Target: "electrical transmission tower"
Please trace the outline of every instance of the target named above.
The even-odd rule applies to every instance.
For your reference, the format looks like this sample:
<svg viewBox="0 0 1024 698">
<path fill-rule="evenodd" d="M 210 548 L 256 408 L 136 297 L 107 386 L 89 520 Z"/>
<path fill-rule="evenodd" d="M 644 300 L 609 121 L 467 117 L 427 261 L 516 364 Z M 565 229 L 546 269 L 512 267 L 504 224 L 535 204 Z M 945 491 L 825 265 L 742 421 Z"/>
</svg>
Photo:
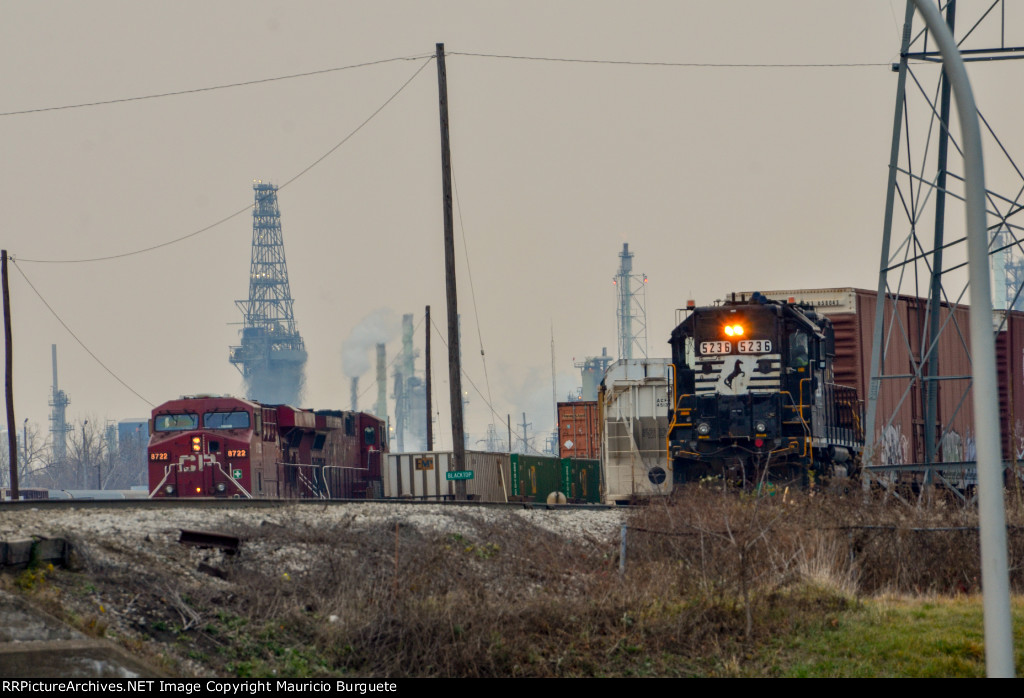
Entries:
<svg viewBox="0 0 1024 698">
<path fill-rule="evenodd" d="M 255 197 L 249 293 L 248 299 L 235 301 L 243 315 L 240 346 L 231 347 L 230 360 L 246 379 L 246 397 L 265 403 L 299 405 L 304 384 L 304 368 L 307 358 L 303 340 L 296 327 L 285 256 L 277 196 L 277 187 L 257 180 L 254 184 Z"/>
<path fill-rule="evenodd" d="M 869 447 L 865 463 L 883 469 L 923 472 L 926 483 L 950 469 L 931 467 L 939 462 L 972 473 L 975 459 L 971 391 L 971 361 L 965 305 L 969 302 L 966 273 L 967 252 L 964 210 L 964 171 L 958 123 L 951 127 L 950 84 L 944 77 L 940 53 L 923 25 L 914 27 L 915 3 L 907 1 L 899 63 L 892 66 L 898 75 L 872 351 L 865 437 Z M 999 126 L 1017 130 L 1017 115 L 988 110 L 1010 92 L 1017 66 L 1005 62 L 1024 58 L 1024 36 L 1008 37 L 1007 11 L 1014 11 L 1023 30 L 1019 9 L 1003 0 L 950 0 L 940 5 L 970 71 L 985 142 L 986 202 L 991 259 L 1004 300 L 996 299 L 996 308 L 1012 307 L 1021 294 L 1020 256 L 1024 249 L 1018 215 L 1023 210 L 1024 175 L 996 131 Z M 993 324 L 998 354 L 1009 352 L 1005 312 L 997 312 Z M 1004 429 L 1004 450 L 1010 446 Z"/>
<path fill-rule="evenodd" d="M 632 359 L 635 355 L 647 358 L 646 309 L 646 294 L 647 276 L 643 274 L 634 274 L 632 270 L 633 254 L 628 251 L 628 243 L 624 243 L 620 258 L 620 268 L 613 281 L 617 292 L 618 357 L 622 359 Z"/>
<path fill-rule="evenodd" d="M 1024 311 L 1024 297 L 1018 295 L 1011 297 L 1010 289 L 1021 289 L 1024 285 L 1024 255 L 1016 255 L 1005 261 L 1004 265 L 1006 278 L 1005 285 L 1006 295 L 1003 305 L 1017 311 Z"/>
</svg>

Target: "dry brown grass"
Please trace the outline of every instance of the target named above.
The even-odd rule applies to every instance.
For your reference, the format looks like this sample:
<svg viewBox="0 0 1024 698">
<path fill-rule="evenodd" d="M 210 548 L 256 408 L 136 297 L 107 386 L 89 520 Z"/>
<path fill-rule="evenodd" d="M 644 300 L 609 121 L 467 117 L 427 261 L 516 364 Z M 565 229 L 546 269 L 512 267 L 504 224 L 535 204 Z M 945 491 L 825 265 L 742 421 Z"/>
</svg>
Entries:
<svg viewBox="0 0 1024 698">
<path fill-rule="evenodd" d="M 619 577 L 618 539 L 565 539 L 514 518 L 488 521 L 469 510 L 456 510 L 446 533 L 400 521 L 315 527 L 298 522 L 221 531 L 245 540 L 236 558 L 210 552 L 189 559 L 193 570 L 199 560 L 224 578 L 196 573 L 167 575 L 165 568 L 131 558 L 90 554 L 89 545 L 80 545 L 80 572 L 53 575 L 63 604 L 88 620 L 104 605 L 105 634 L 135 645 L 161 643 L 176 672 L 246 676 L 634 676 L 735 675 L 747 672 L 745 660 L 764 640 L 831 624 L 862 595 L 882 591 L 947 593 L 978 588 L 975 515 L 945 502 L 917 508 L 879 497 L 865 502 L 859 493 L 844 497 L 788 492 L 760 498 L 736 492 L 691 488 L 672 499 L 656 502 L 631 514 L 625 577 Z M 1011 535 L 1011 563 L 1022 559 L 1024 544 L 1016 530 Z M 1014 570 L 1013 587 L 1024 588 L 1019 568 Z M 1018 523 L 1022 514 L 1016 507 L 1010 515 Z"/>
</svg>

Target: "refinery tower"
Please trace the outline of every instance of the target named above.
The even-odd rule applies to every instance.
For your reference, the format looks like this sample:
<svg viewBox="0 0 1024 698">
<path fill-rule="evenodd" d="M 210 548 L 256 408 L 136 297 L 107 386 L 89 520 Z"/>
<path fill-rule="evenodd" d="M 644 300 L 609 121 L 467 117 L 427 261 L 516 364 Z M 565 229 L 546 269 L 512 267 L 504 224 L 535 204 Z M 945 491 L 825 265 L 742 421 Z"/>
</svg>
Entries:
<svg viewBox="0 0 1024 698">
<path fill-rule="evenodd" d="M 254 184 L 255 197 L 249 292 L 249 299 L 235 301 L 243 315 L 240 346 L 231 347 L 230 360 L 240 371 L 245 379 L 246 398 L 269 404 L 288 404 L 297 406 L 301 403 L 307 352 L 296 326 L 286 264 L 276 186 L 256 180 Z"/>
</svg>

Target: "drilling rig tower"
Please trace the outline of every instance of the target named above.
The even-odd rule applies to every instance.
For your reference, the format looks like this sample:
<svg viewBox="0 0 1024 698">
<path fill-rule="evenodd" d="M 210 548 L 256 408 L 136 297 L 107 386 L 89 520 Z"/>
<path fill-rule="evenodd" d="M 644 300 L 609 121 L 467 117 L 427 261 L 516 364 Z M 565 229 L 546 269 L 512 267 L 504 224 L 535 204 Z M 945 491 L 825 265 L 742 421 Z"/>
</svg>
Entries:
<svg viewBox="0 0 1024 698">
<path fill-rule="evenodd" d="M 307 358 L 303 340 L 296 327 L 284 249 L 276 186 L 257 180 L 253 186 L 255 195 L 249 293 L 248 299 L 235 301 L 243 316 L 240 346 L 231 347 L 230 360 L 240 371 L 245 379 L 246 397 L 263 403 L 300 405 L 304 383 L 304 368 Z"/>
</svg>

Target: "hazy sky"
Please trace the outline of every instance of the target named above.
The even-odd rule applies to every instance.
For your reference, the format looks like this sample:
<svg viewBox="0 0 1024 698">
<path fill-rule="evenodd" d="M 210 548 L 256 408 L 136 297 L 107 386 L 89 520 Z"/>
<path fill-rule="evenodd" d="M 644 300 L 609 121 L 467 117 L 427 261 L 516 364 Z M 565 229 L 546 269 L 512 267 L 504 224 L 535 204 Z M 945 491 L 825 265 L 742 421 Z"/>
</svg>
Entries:
<svg viewBox="0 0 1024 698">
<path fill-rule="evenodd" d="M 665 356 L 676 309 L 691 297 L 704 304 L 732 290 L 876 285 L 896 75 L 887 66 L 897 59 L 904 4 L 898 0 L 827 1 L 511 2 L 150 2 L 97 0 L 89 3 L 7 3 L 0 31 L 0 111 L 8 112 L 187 90 L 405 57 L 410 59 L 292 79 L 148 100 L 0 117 L 3 243 L 39 292 L 92 352 L 151 404 L 194 392 L 241 393 L 241 377 L 227 359 L 241 319 L 233 301 L 247 296 L 252 217 L 248 212 L 180 243 L 142 254 L 96 263 L 45 264 L 26 261 L 77 259 L 131 252 L 195 232 L 251 204 L 253 178 L 284 185 L 357 129 L 427 61 L 438 41 L 446 44 L 453 162 L 457 192 L 456 233 L 465 369 L 484 392 L 481 340 L 495 409 L 547 431 L 552 425 L 550 328 L 553 324 L 559 400 L 579 381 L 572 361 L 616 347 L 614 275 L 623 241 L 635 252 L 634 269 L 648 275 L 648 341 L 651 356 Z M 353 327 L 376 308 L 420 316 L 428 303 L 438 327 L 446 327 L 436 67 L 432 63 L 345 144 L 278 192 L 296 318 L 309 352 L 306 407 L 348 408 L 350 388 L 342 370 L 341 345 Z M 58 343 L 61 385 L 71 398 L 71 420 L 146 417 L 152 407 L 119 384 L 75 343 L 12 267 L 16 414 L 47 429 L 51 343 Z M 1003 71 L 976 83 L 979 104 L 1012 127 L 1022 111 Z M 870 63 L 867 67 L 765 68 L 689 67 L 538 61 L 460 53 L 655 63 Z M 443 344 L 435 334 L 435 392 L 441 406 L 441 446 L 450 446 Z M 468 382 L 467 431 L 481 439 L 489 417 L 484 401 Z M 990 4 L 964 1 L 961 21 Z M 377 394 L 365 376 L 367 409 Z"/>
</svg>

